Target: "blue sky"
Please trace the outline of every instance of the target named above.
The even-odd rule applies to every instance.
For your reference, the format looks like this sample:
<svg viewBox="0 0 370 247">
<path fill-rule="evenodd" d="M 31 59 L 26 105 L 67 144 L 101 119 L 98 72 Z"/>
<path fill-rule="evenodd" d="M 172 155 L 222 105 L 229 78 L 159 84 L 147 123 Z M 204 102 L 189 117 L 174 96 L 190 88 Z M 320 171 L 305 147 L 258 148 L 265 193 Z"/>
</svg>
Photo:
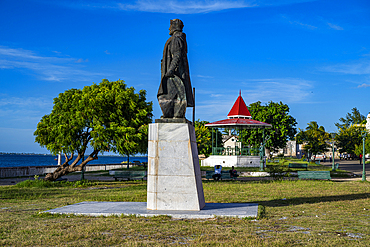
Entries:
<svg viewBox="0 0 370 247">
<path fill-rule="evenodd" d="M 192 84 L 196 89 L 196 119 L 212 121 L 225 119 L 241 89 L 245 103 L 279 101 L 289 105 L 291 115 L 297 119 L 299 128 L 305 128 L 310 121 L 316 121 L 328 131 L 336 131 L 334 124 L 355 106 L 366 116 L 370 110 L 369 96 L 370 84 L 370 1 L 364 1 L 254 0 L 160 1 L 143 0 L 131 1 L 98 0 L 94 1 L 0 0 L 0 152 L 24 152 L 49 153 L 34 142 L 33 132 L 42 116 L 51 112 L 54 98 L 60 93 L 72 88 L 79 88 L 99 82 L 104 78 L 111 80 L 124 79 L 129 86 L 147 90 L 147 99 L 154 102 L 154 118 L 159 118 L 161 114 L 156 97 L 160 79 L 160 63 L 164 45 L 169 36 L 168 31 L 170 19 L 178 18 L 183 21 L 189 49 L 188 54 Z M 192 108 L 188 108 L 187 118 L 191 119 Z"/>
</svg>

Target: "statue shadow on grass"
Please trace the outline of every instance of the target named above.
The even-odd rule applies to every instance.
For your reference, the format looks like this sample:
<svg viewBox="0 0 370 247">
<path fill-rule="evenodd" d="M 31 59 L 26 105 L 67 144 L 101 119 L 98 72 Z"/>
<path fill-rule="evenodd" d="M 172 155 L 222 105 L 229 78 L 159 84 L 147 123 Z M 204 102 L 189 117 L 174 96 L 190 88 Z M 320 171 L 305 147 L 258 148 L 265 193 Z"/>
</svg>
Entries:
<svg viewBox="0 0 370 247">
<path fill-rule="evenodd" d="M 297 197 L 284 200 L 283 199 L 279 199 L 263 201 L 250 201 L 250 203 L 256 203 L 260 204 L 264 206 L 275 207 L 281 207 L 293 205 L 310 204 L 320 203 L 324 202 L 343 201 L 341 202 L 347 201 L 365 199 L 369 199 L 370 197 L 370 193 L 361 193 L 357 194 L 353 194 L 339 195 L 329 196 L 307 197 Z"/>
</svg>

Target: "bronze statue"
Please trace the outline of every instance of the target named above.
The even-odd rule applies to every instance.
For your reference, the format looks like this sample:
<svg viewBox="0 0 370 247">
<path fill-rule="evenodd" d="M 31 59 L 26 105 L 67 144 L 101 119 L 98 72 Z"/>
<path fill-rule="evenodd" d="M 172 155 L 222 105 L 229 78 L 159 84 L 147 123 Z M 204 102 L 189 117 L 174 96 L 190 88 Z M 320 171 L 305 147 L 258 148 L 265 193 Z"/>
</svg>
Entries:
<svg viewBox="0 0 370 247">
<path fill-rule="evenodd" d="M 190 79 L 189 68 L 187 56 L 187 48 L 186 35 L 182 31 L 184 25 L 182 21 L 178 19 L 170 20 L 169 34 L 172 36 L 166 42 L 163 53 L 163 58 L 161 62 L 161 83 L 158 91 L 157 98 L 163 114 L 161 118 L 185 118 L 186 107 L 194 107 L 194 101 Z"/>
</svg>

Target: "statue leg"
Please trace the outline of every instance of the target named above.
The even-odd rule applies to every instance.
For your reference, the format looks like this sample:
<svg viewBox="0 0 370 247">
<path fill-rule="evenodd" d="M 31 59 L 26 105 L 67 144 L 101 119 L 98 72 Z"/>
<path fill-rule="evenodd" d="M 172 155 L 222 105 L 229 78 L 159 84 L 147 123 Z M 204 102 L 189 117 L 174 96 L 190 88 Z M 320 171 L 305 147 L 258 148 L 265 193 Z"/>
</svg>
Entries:
<svg viewBox="0 0 370 247">
<path fill-rule="evenodd" d="M 174 103 L 173 99 L 171 99 L 170 95 L 162 95 L 158 96 L 158 101 L 163 114 L 162 117 L 163 118 L 173 118 L 174 116 Z"/>
<path fill-rule="evenodd" d="M 174 101 L 174 117 L 177 118 L 185 118 L 185 114 L 186 110 L 187 102 L 186 100 L 176 99 Z"/>
<path fill-rule="evenodd" d="M 177 77 L 169 78 L 166 80 L 167 94 L 165 94 L 158 96 L 158 101 L 161 108 L 163 114 L 161 118 L 185 118 L 185 114 L 187 105 L 185 89 L 184 85 L 180 78 L 176 76 Z"/>
<path fill-rule="evenodd" d="M 185 118 L 186 109 L 187 105 L 185 89 L 183 82 L 179 79 L 177 80 L 173 80 L 173 85 L 175 89 L 176 93 L 176 95 L 174 98 L 174 117 L 177 118 Z"/>
</svg>

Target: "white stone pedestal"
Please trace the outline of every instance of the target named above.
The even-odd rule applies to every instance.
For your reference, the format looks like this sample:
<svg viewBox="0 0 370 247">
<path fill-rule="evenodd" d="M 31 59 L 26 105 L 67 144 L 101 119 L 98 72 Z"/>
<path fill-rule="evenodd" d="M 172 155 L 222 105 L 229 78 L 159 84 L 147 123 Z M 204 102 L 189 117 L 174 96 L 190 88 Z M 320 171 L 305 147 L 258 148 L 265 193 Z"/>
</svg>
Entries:
<svg viewBox="0 0 370 247">
<path fill-rule="evenodd" d="M 195 133 L 194 127 L 189 123 L 154 123 L 149 125 L 148 151 L 147 200 L 147 209 L 152 210 L 201 210 L 205 205 L 198 155 Z"/>
</svg>

